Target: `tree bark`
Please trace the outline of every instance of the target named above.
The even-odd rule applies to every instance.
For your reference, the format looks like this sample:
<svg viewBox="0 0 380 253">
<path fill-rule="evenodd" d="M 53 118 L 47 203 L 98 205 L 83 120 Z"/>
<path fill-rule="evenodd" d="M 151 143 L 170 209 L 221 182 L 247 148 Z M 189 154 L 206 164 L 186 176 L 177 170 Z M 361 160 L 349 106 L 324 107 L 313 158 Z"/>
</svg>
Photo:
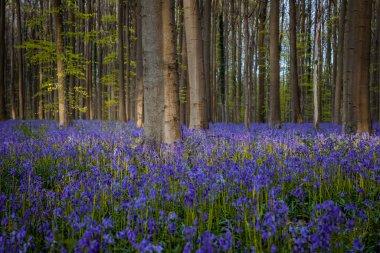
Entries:
<svg viewBox="0 0 380 253">
<path fill-rule="evenodd" d="M 316 4 L 318 9 L 316 13 L 316 19 L 314 43 L 314 49 L 313 72 L 313 93 L 314 115 L 313 119 L 314 125 L 314 126 L 317 130 L 319 128 L 320 118 L 320 105 L 319 100 L 320 94 L 320 88 L 319 77 L 320 65 L 319 61 L 320 51 L 319 53 L 321 27 L 322 5 L 323 5 L 322 0 L 318 0 Z"/>
<path fill-rule="evenodd" d="M 211 115 L 212 113 L 210 103 L 211 99 L 210 90 L 210 40 L 211 15 L 211 1 L 213 0 L 203 0 L 202 23 L 202 37 L 203 41 L 204 63 L 204 68 L 206 97 L 206 106 L 207 122 L 211 121 Z"/>
<path fill-rule="evenodd" d="M 265 33 L 265 28 L 267 8 L 267 0 L 261 0 L 260 5 L 259 15 L 258 30 L 258 58 L 259 74 L 258 97 L 258 122 L 264 123 L 265 121 L 266 110 L 265 107 L 265 100 L 266 94 L 265 89 L 266 67 L 265 61 L 266 49 L 264 45 Z"/>
<path fill-rule="evenodd" d="M 205 92 L 206 89 L 204 75 L 203 53 L 201 31 L 199 8 L 196 0 L 184 0 L 184 11 L 185 27 L 188 56 L 188 63 L 190 95 L 190 120 L 189 129 L 208 129 L 208 124 L 206 110 L 207 110 Z"/>
<path fill-rule="evenodd" d="M 162 43 L 162 24 L 161 11 L 156 11 L 161 9 L 161 1 L 141 0 L 142 10 L 142 37 L 143 59 L 143 70 L 144 92 L 144 132 L 146 136 L 154 141 L 159 142 L 163 142 L 162 129 L 162 120 L 164 116 L 164 105 L 163 83 L 162 60 L 162 52 L 163 48 Z"/>
<path fill-rule="evenodd" d="M 359 10 L 358 19 L 356 23 L 357 28 L 356 39 L 356 61 L 360 67 L 355 72 L 354 81 L 355 79 L 355 93 L 357 94 L 356 115 L 357 122 L 356 123 L 356 129 L 358 133 L 367 133 L 371 132 L 371 125 L 369 101 L 369 97 L 370 63 L 371 35 L 372 6 L 372 5 L 372 0 L 357 1 Z"/>
<path fill-rule="evenodd" d="M 345 32 L 344 34 L 345 29 L 346 11 L 347 0 L 342 0 L 339 19 L 338 45 L 337 65 L 337 69 L 335 89 L 334 112 L 334 121 L 332 121 L 336 124 L 340 124 L 341 122 L 341 107 L 342 99 L 343 77 L 343 54 L 345 39 L 344 40 Z"/>
<path fill-rule="evenodd" d="M 292 121 L 295 123 L 303 123 L 303 118 L 301 112 L 300 104 L 298 80 L 298 75 L 297 52 L 297 45 L 296 22 L 296 11 L 295 0 L 289 0 L 289 9 L 290 23 L 289 27 L 290 33 L 290 68 L 291 76 L 293 107 L 293 117 Z"/>
<path fill-rule="evenodd" d="M 248 0 L 245 0 L 244 9 L 245 9 L 244 16 L 244 34 L 245 52 L 244 73 L 244 124 L 245 130 L 249 128 L 250 118 L 249 111 L 250 113 L 249 103 L 250 93 L 249 80 L 250 62 L 250 58 L 249 51 L 250 53 L 249 42 L 249 32 L 248 11 Z"/>
<path fill-rule="evenodd" d="M 53 0 L 52 5 L 53 3 L 54 12 L 53 16 L 55 27 L 56 52 L 57 58 L 57 84 L 58 98 L 59 120 L 59 127 L 63 128 L 67 127 L 66 106 L 65 89 L 65 74 L 64 57 L 63 34 L 62 36 L 63 30 L 62 15 L 61 10 L 62 6 L 61 5 L 61 0 Z"/>
<path fill-rule="evenodd" d="M 123 32 L 124 10 L 124 0 L 118 0 L 118 38 L 119 44 L 118 48 L 119 50 L 118 54 L 119 66 L 119 120 L 122 121 L 126 121 L 126 111 L 125 90 L 125 78 L 124 57 L 124 39 Z"/>
<path fill-rule="evenodd" d="M 19 114 L 18 112 L 19 119 L 24 119 L 24 101 L 23 88 L 24 80 L 23 76 L 24 70 L 23 57 L 23 53 L 22 48 L 18 48 L 17 50 L 18 66 L 18 98 Z M 22 38 L 21 17 L 21 13 L 20 0 L 16 0 L 17 21 L 17 44 L 20 45 L 22 44 Z"/>
<path fill-rule="evenodd" d="M 142 37 L 142 28 L 141 5 L 141 1 L 137 1 L 137 21 L 136 19 L 137 25 L 137 44 L 136 51 L 137 55 L 136 64 L 136 77 L 137 81 L 136 90 L 136 127 L 140 128 L 143 127 L 144 119 L 144 94 L 143 71 L 143 60 Z"/>
<path fill-rule="evenodd" d="M 5 94 L 5 74 L 4 70 L 5 52 L 5 0 L 0 0 L 0 120 L 5 120 L 6 118 L 6 113 Z"/>
<path fill-rule="evenodd" d="M 176 42 L 174 30 L 175 28 L 174 9 L 175 5 L 174 0 L 162 0 L 162 22 L 163 26 L 162 30 L 163 44 L 163 71 L 164 93 L 164 115 L 163 138 L 165 143 L 172 144 L 176 141 L 180 140 L 181 137 L 179 119 L 179 108 L 178 85 L 177 71 L 176 54 Z"/>
<path fill-rule="evenodd" d="M 269 123 L 270 127 L 274 127 L 278 128 L 281 127 L 280 110 L 280 100 L 279 83 L 280 79 L 279 52 L 279 0 L 271 0 L 270 17 L 270 118 Z"/>
</svg>

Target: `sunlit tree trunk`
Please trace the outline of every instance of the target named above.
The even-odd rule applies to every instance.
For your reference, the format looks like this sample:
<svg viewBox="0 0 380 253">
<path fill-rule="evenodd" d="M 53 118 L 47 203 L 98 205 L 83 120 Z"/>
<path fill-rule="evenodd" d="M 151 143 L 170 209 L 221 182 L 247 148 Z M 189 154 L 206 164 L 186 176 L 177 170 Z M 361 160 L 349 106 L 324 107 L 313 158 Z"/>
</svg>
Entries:
<svg viewBox="0 0 380 253">
<path fill-rule="evenodd" d="M 270 112 L 269 123 L 270 127 L 274 127 L 278 128 L 281 126 L 280 111 L 280 98 L 279 85 L 280 77 L 279 54 L 279 0 L 272 0 L 270 8 Z"/>
<path fill-rule="evenodd" d="M 140 128 L 143 127 L 144 117 L 144 94 L 143 71 L 143 60 L 142 37 L 142 28 L 141 5 L 141 1 L 137 1 L 137 10 L 136 8 L 137 14 L 137 21 L 136 19 L 137 25 L 137 38 L 136 57 L 137 55 L 136 64 L 136 77 L 137 81 L 136 90 L 136 127 Z"/>
<path fill-rule="evenodd" d="M 184 13 L 186 37 L 188 56 L 189 85 L 190 89 L 189 91 L 190 95 L 190 120 L 189 129 L 208 129 L 206 98 L 206 91 L 204 75 L 203 54 L 200 18 L 198 4 L 196 0 L 184 0 Z"/>
<path fill-rule="evenodd" d="M 58 98 L 59 120 L 59 127 L 63 128 L 67 127 L 66 102 L 65 93 L 65 72 L 64 59 L 63 32 L 63 28 L 61 8 L 62 9 L 61 0 L 53 0 L 53 4 L 54 12 L 53 16 L 55 27 L 56 52 L 57 58 L 57 84 Z"/>
<path fill-rule="evenodd" d="M 163 44 L 163 71 L 164 93 L 164 115 L 163 138 L 165 143 L 171 144 L 181 139 L 179 119 L 179 108 L 178 85 L 177 66 L 176 61 L 175 34 L 174 30 L 175 28 L 174 10 L 175 4 L 174 0 L 162 0 L 162 22 L 163 26 L 162 30 Z"/>
</svg>

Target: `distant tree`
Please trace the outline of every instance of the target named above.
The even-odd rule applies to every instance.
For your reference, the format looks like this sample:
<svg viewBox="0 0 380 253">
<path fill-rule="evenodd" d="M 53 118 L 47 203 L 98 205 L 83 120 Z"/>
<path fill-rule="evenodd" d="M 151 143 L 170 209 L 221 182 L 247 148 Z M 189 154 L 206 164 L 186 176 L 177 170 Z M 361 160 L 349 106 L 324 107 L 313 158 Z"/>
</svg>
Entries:
<svg viewBox="0 0 380 253">
<path fill-rule="evenodd" d="M 281 126 L 280 111 L 280 99 L 279 84 L 280 80 L 279 51 L 279 4 L 279 0 L 272 0 L 270 7 L 270 109 L 269 126 L 278 128 Z"/>
<path fill-rule="evenodd" d="M 188 61 L 190 96 L 190 120 L 189 129 L 207 129 L 208 127 L 207 114 L 205 81 L 204 74 L 203 53 L 201 31 L 200 16 L 198 4 L 197 0 L 184 0 L 184 13 L 186 37 Z"/>
<path fill-rule="evenodd" d="M 65 85 L 65 70 L 64 57 L 63 35 L 62 37 L 63 29 L 62 12 L 62 7 L 61 0 L 52 0 L 52 7 L 54 8 L 53 13 L 53 17 L 55 28 L 56 55 L 57 57 L 57 71 L 56 69 L 57 77 L 58 104 L 59 116 L 59 125 L 62 129 L 68 126 L 66 111 Z"/>
</svg>

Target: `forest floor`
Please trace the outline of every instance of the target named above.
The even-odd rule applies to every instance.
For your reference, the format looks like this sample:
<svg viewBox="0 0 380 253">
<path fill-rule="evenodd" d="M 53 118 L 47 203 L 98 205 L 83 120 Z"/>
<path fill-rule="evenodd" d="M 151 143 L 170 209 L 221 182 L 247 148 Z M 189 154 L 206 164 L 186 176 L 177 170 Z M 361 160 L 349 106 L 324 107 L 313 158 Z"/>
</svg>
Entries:
<svg viewBox="0 0 380 253">
<path fill-rule="evenodd" d="M 253 124 L 248 132 L 239 124 L 212 124 L 210 130 L 193 132 L 183 128 L 183 140 L 172 146 L 153 146 L 132 123 L 96 121 L 77 121 L 68 129 L 60 130 L 54 121 L 7 121 L 0 124 L 0 252 L 163 252 L 380 252 L 380 131 L 370 136 L 341 134 L 338 126 L 323 123 L 319 131 L 314 130 L 311 124 L 295 125 L 285 123 L 281 129 L 269 129 L 267 125 Z"/>
</svg>

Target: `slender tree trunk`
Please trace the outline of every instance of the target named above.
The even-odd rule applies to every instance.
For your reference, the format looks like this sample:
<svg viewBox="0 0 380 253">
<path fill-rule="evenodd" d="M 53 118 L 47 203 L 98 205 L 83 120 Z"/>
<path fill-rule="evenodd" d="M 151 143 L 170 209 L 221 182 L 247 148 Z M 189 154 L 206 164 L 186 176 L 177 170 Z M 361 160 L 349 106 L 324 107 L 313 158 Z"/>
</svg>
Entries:
<svg viewBox="0 0 380 253">
<path fill-rule="evenodd" d="M 280 100 L 279 83 L 280 79 L 279 56 L 279 0 L 272 0 L 270 10 L 270 115 L 269 126 L 278 128 L 281 126 L 280 111 Z"/>
<path fill-rule="evenodd" d="M 295 0 L 289 0 L 290 22 L 290 28 L 289 26 L 290 34 L 290 68 L 291 76 L 292 90 L 293 108 L 293 112 L 294 112 L 292 121 L 295 123 L 303 123 L 303 118 L 301 113 L 299 93 L 298 78 L 297 50 L 296 17 L 296 11 Z"/>
<path fill-rule="evenodd" d="M 249 45 L 249 32 L 248 11 L 248 0 L 245 0 L 244 9 L 245 9 L 244 16 L 244 31 L 245 53 L 244 74 L 244 126 L 247 130 L 249 128 L 250 118 L 249 111 L 250 113 L 249 102 L 250 93 L 249 80 L 250 64 Z"/>
<path fill-rule="evenodd" d="M 211 16 L 211 1 L 213 0 L 203 0 L 202 23 L 202 37 L 203 41 L 204 63 L 204 68 L 206 96 L 206 106 L 207 122 L 211 121 L 211 115 L 212 113 L 210 103 L 211 99 L 210 96 L 210 38 Z"/>
<path fill-rule="evenodd" d="M 5 70 L 4 66 L 5 56 L 5 0 L 0 0 L 0 120 L 4 120 L 6 119 L 6 115 L 5 92 L 5 74 L 4 70 Z"/>
<path fill-rule="evenodd" d="M 21 48 L 17 48 L 18 64 L 18 90 L 19 110 L 19 114 L 18 112 L 19 119 L 24 119 L 24 105 L 23 86 L 24 81 L 23 76 L 24 70 L 23 65 L 24 67 L 23 60 L 23 53 Z M 22 43 L 22 38 L 21 17 L 21 13 L 20 0 L 16 0 L 17 21 L 17 45 L 21 45 Z"/>
<path fill-rule="evenodd" d="M 99 45 L 97 45 L 97 90 L 96 94 L 97 108 L 97 118 L 101 120 L 103 119 L 103 108 L 104 110 L 103 101 L 103 95 L 102 97 L 103 89 L 103 84 L 101 80 L 103 75 L 103 67 L 102 63 L 103 55 L 103 48 Z M 101 32 L 102 26 L 102 21 L 101 23 L 102 17 L 102 2 L 101 0 L 97 0 L 97 30 Z M 99 38 L 100 40 L 101 36 L 99 33 Z"/>
<path fill-rule="evenodd" d="M 320 94 L 318 93 L 320 92 L 319 75 L 320 68 L 319 57 L 320 52 L 319 51 L 321 27 L 322 5 L 323 4 L 321 0 L 318 0 L 316 4 L 318 9 L 316 13 L 315 37 L 314 44 L 314 51 L 313 72 L 313 93 L 314 115 L 314 124 L 315 128 L 319 129 L 320 117 L 320 111 L 319 106 L 320 108 L 319 98 Z"/>
<path fill-rule="evenodd" d="M 14 121 L 17 117 L 17 112 L 15 102 L 15 90 L 14 69 L 14 61 L 15 63 L 14 56 L 14 33 L 13 29 L 14 25 L 14 10 L 12 2 L 11 5 L 11 9 L 10 7 L 11 13 L 11 23 L 9 26 L 10 36 L 9 34 L 10 40 L 10 47 L 9 51 L 10 55 L 10 69 L 9 90 L 9 97 L 10 103 L 11 117 Z"/>
<path fill-rule="evenodd" d="M 190 94 L 190 120 L 189 129 L 208 129 L 208 124 L 206 110 L 207 110 L 205 92 L 206 91 L 204 75 L 203 53 L 201 31 L 199 8 L 196 0 L 184 0 L 184 13 L 186 37 L 188 56 L 188 63 Z"/>
<path fill-rule="evenodd" d="M 143 60 L 142 37 L 142 29 L 141 6 L 141 1 L 137 1 L 137 21 L 136 19 L 137 25 L 137 45 L 136 50 L 137 54 L 136 67 L 136 77 L 137 81 L 136 92 L 136 127 L 140 128 L 143 127 L 144 119 L 144 94 L 143 71 Z"/>
<path fill-rule="evenodd" d="M 162 31 L 163 41 L 163 64 L 164 98 L 164 121 L 163 131 L 164 129 L 163 138 L 165 143 L 172 144 L 181 138 L 179 119 L 179 108 L 178 85 L 176 56 L 175 31 L 174 33 L 175 27 L 174 10 L 175 4 L 174 0 L 162 0 L 162 19 L 163 27 Z"/>
<path fill-rule="evenodd" d="M 66 107 L 65 90 L 65 74 L 64 57 L 63 34 L 62 36 L 63 31 L 63 27 L 61 10 L 62 6 L 61 4 L 61 0 L 53 0 L 52 5 L 53 3 L 54 12 L 53 16 L 55 27 L 56 52 L 57 58 L 57 77 L 58 81 L 57 82 L 58 98 L 59 120 L 59 127 L 63 128 L 67 127 Z"/>
<path fill-rule="evenodd" d="M 126 76 L 125 77 L 125 85 L 126 89 L 125 94 L 126 120 L 128 121 L 132 119 L 132 115 L 131 108 L 132 110 L 131 101 L 131 92 L 130 71 L 130 63 L 131 59 L 130 48 L 130 42 L 129 21 L 130 23 L 129 16 L 129 2 L 128 0 L 125 4 L 125 8 L 124 17 L 126 27 L 125 29 L 125 33 L 123 32 L 125 36 L 125 53 L 126 57 L 125 72 Z"/>
<path fill-rule="evenodd" d="M 338 125 L 341 121 L 341 105 L 342 98 L 343 76 L 343 52 L 345 39 L 344 38 L 345 33 L 344 32 L 345 28 L 346 12 L 346 6 L 347 0 L 342 0 L 339 19 L 338 47 L 337 64 L 337 69 L 335 89 L 334 112 L 334 123 Z"/>
<path fill-rule="evenodd" d="M 267 0 L 261 0 L 260 5 L 259 17 L 258 28 L 258 56 L 259 74 L 258 97 L 258 122 L 265 123 L 265 117 L 266 113 L 265 106 L 265 100 L 266 94 L 265 89 L 266 67 L 265 61 L 266 49 L 264 45 L 265 35 L 265 28 L 267 8 Z"/>
<path fill-rule="evenodd" d="M 241 71 L 242 65 L 242 31 L 241 27 L 242 27 L 240 20 L 237 23 L 238 27 L 238 31 L 237 52 L 237 74 L 236 91 L 235 95 L 236 107 L 235 116 L 236 114 L 236 122 L 240 122 L 241 120 L 241 114 L 240 116 L 241 108 L 241 93 L 242 75 Z M 239 7 L 239 11 L 241 8 L 241 1 L 239 0 L 238 5 Z"/>
<path fill-rule="evenodd" d="M 118 46 L 119 52 L 118 51 L 119 63 L 119 120 L 122 121 L 126 121 L 126 111 L 125 90 L 125 81 L 124 54 L 124 38 L 123 34 L 124 8 L 124 0 L 118 0 L 118 32 L 119 48 Z"/>
<path fill-rule="evenodd" d="M 92 120 L 94 115 L 93 104 L 93 79 L 92 81 L 93 76 L 92 72 L 93 72 L 92 66 L 93 62 L 93 50 L 92 39 L 90 36 L 87 41 L 85 46 L 86 50 L 85 54 L 86 54 L 87 63 L 86 70 L 86 84 L 87 96 L 86 100 L 87 112 L 87 119 Z M 89 16 L 87 23 L 86 33 L 90 33 L 92 31 L 93 27 L 93 18 Z M 87 14 L 91 14 L 92 12 L 92 1 L 87 1 L 86 5 L 87 9 Z"/>
<path fill-rule="evenodd" d="M 187 90 L 188 85 L 187 54 L 186 37 L 184 29 L 182 32 L 183 34 L 182 38 L 181 55 L 182 60 L 181 60 L 180 81 L 180 95 L 182 96 L 180 102 L 180 124 L 183 125 L 187 124 L 188 122 L 186 118 L 186 116 L 189 112 L 187 110 L 187 104 L 190 102 L 187 100 L 188 88 Z"/>
</svg>

